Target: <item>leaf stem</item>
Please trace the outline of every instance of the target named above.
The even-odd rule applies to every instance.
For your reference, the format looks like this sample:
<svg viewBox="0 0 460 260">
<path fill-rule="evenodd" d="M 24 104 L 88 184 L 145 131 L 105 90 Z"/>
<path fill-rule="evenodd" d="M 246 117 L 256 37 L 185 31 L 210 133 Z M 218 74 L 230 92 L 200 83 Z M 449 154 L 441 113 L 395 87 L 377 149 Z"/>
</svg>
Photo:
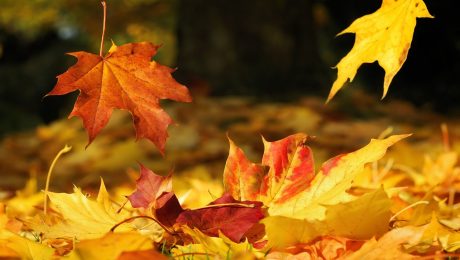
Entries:
<svg viewBox="0 0 460 260">
<path fill-rule="evenodd" d="M 175 232 L 174 232 L 170 230 L 165 226 L 157 220 L 155 218 L 148 216 L 135 216 L 128 218 L 114 225 L 110 230 L 112 232 L 121 225 L 130 221 L 140 218 L 148 219 L 153 221 L 157 223 L 160 226 L 169 234 L 173 236 L 175 235 Z"/>
<path fill-rule="evenodd" d="M 251 208 L 255 208 L 255 205 L 253 204 L 234 203 L 223 203 L 221 204 L 215 204 L 207 205 L 199 208 L 193 209 L 195 210 L 206 209 L 210 208 L 223 207 L 236 207 Z"/>
<path fill-rule="evenodd" d="M 47 203 L 48 197 L 47 195 L 49 188 L 51 174 L 57 161 L 62 154 L 66 153 L 71 150 L 72 147 L 67 145 L 65 145 L 65 147 L 58 152 L 51 164 L 50 168 L 49 168 L 46 180 L 44 196 L 44 215 L 48 214 L 47 213 Z"/>
<path fill-rule="evenodd" d="M 106 7 L 106 2 L 107 1 L 103 0 L 101 1 L 101 5 L 103 6 L 103 23 L 101 39 L 100 50 L 99 54 L 102 58 L 103 56 L 103 51 L 104 39 L 106 27 L 106 18 L 107 14 Z"/>
<path fill-rule="evenodd" d="M 187 256 L 201 255 L 206 256 L 212 256 L 216 254 L 205 253 L 197 252 L 191 252 L 189 253 L 185 253 L 177 255 L 171 256 L 174 258 L 179 258 Z"/>
<path fill-rule="evenodd" d="M 402 209 L 395 214 L 390 218 L 390 222 L 391 222 L 396 219 L 396 217 L 403 213 L 403 212 L 408 210 L 409 209 L 419 205 L 424 204 L 426 205 L 430 203 L 427 201 L 422 201 L 424 200 L 420 201 L 419 201 L 412 204 Z"/>
</svg>

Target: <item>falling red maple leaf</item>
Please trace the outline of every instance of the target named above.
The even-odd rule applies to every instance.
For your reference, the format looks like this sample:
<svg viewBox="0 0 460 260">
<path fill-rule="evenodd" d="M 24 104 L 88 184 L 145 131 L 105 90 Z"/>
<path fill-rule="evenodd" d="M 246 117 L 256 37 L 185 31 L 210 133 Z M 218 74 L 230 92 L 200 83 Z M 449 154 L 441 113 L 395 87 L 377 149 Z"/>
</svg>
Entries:
<svg viewBox="0 0 460 260">
<path fill-rule="evenodd" d="M 185 102 L 190 102 L 191 98 L 187 88 L 175 81 L 171 74 L 174 70 L 151 60 L 159 47 L 147 42 L 131 43 L 120 46 L 113 45 L 105 57 L 81 51 L 68 53 L 78 59 L 77 63 L 70 68 L 64 73 L 58 76 L 58 81 L 54 88 L 48 95 L 63 95 L 80 89 L 80 94 L 69 117 L 77 116 L 81 117 L 89 136 L 89 145 L 109 121 L 113 109 L 125 109 L 131 112 L 136 132 L 137 139 L 145 137 L 153 142 L 162 153 L 164 151 L 165 143 L 168 136 L 167 129 L 172 120 L 169 116 L 160 106 L 159 99 L 170 99 Z"/>
<path fill-rule="evenodd" d="M 230 194 L 226 193 L 222 197 L 217 199 L 208 205 L 216 205 L 217 207 L 212 207 L 193 210 L 186 210 L 180 214 L 176 220 L 176 222 L 183 225 L 187 225 L 192 228 L 196 228 L 208 236 L 219 237 L 219 231 L 230 239 L 235 242 L 240 242 L 244 237 L 245 233 L 260 221 L 264 217 L 264 213 L 262 209 L 262 203 L 257 201 L 238 201 L 232 198 Z M 217 206 L 218 204 L 223 204 L 222 206 Z M 260 232 L 264 232 L 263 228 Z M 243 206 L 248 204 L 248 207 Z"/>
</svg>

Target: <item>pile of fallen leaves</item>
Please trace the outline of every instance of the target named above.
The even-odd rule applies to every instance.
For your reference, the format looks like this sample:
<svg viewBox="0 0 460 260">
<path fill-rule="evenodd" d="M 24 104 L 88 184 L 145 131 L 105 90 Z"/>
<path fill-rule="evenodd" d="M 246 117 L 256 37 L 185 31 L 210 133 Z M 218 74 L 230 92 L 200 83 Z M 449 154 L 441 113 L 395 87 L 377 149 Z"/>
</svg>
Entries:
<svg viewBox="0 0 460 260">
<path fill-rule="evenodd" d="M 37 178 L 30 178 L 25 188 L 3 201 L 0 216 L 0 253 L 2 257 L 19 257 L 25 259 L 69 258 L 74 259 L 126 259 L 159 258 L 169 256 L 188 259 L 239 259 L 318 258 L 331 259 L 343 257 L 359 259 L 411 258 L 415 256 L 453 256 L 460 245 L 458 201 L 456 197 L 460 182 L 458 176 L 460 169 L 457 165 L 458 152 L 448 146 L 434 157 L 426 155 L 423 162 L 419 156 L 411 155 L 421 164 L 416 168 L 398 163 L 398 156 L 404 156 L 409 143 L 400 140 L 412 139 L 406 135 L 395 135 L 385 138 L 375 139 L 360 149 L 333 157 L 315 168 L 313 150 L 308 146 L 315 141 L 305 134 L 295 134 L 276 141 L 262 140 L 264 151 L 259 163 L 251 162 L 240 147 L 229 138 L 229 150 L 223 173 L 223 187 L 215 183 L 204 169 L 200 173 L 160 176 L 143 165 L 139 166 L 140 175 L 135 185 L 114 186 L 109 194 L 102 179 L 98 193 L 89 188 L 90 195 L 75 186 L 73 193 L 46 192 L 51 204 L 44 213 L 44 193 L 37 190 Z M 381 160 L 389 147 L 394 146 L 391 156 Z M 71 151 L 66 157 L 72 158 Z"/>
<path fill-rule="evenodd" d="M 57 86 L 47 95 L 60 95 L 79 90 L 80 94 L 71 115 L 81 117 L 90 141 L 84 146 L 84 133 L 62 122 L 39 128 L 36 132 L 5 139 L 0 147 L 3 173 L 28 173 L 27 183 L 21 190 L 7 189 L 1 193 L 0 216 L 0 257 L 30 259 L 164 259 L 168 257 L 186 259 L 409 259 L 416 257 L 435 258 L 459 256 L 460 240 L 460 205 L 457 195 L 460 183 L 457 146 L 451 143 L 446 124 L 442 126 L 442 140 L 437 151 L 428 140 L 433 130 L 387 118 L 397 105 L 374 108 L 374 117 L 382 116 L 379 121 L 338 120 L 332 109 L 326 109 L 312 99 L 306 99 L 297 104 L 260 104 L 245 100 L 197 100 L 193 109 L 172 105 L 160 106 L 160 99 L 191 102 L 188 89 L 174 80 L 171 74 L 173 70 L 152 60 L 159 47 L 147 42 L 113 45 L 106 55 L 102 55 L 102 41 L 99 55 L 83 52 L 72 53 L 79 61 L 58 78 Z M 356 32 L 355 48 L 338 64 L 338 77 L 329 96 L 329 101 L 348 79 L 352 80 L 361 63 L 377 61 L 385 69 L 384 96 L 391 81 L 406 59 L 417 17 L 431 17 L 422 0 L 384 0 L 381 8 L 374 14 L 358 19 L 345 32 Z M 115 116 L 109 125 L 113 109 L 124 109 L 131 113 L 137 139 L 146 137 L 159 151 L 152 151 L 151 143 L 133 143 L 124 116 Z M 147 166 L 139 163 L 139 175 L 132 169 L 124 175 L 137 180 L 135 186 L 124 180 L 112 181 L 113 173 L 142 159 L 148 162 Z M 72 193 L 52 192 L 59 181 L 69 184 L 78 174 L 85 174 L 79 181 L 87 190 L 74 186 Z M 417 115 L 410 108 L 402 115 L 404 105 L 399 104 L 400 117 L 410 116 L 415 122 L 426 122 L 427 118 L 443 121 L 435 115 Z M 391 123 L 398 133 L 416 132 L 414 137 L 430 148 L 424 149 L 406 141 L 411 134 L 391 135 L 392 128 L 385 129 Z M 185 124 L 172 129 L 173 142 L 166 146 L 167 130 L 172 121 L 169 113 Z M 262 133 L 263 154 L 258 160 L 254 134 Z M 93 172 L 110 174 L 100 181 L 99 190 L 95 191 Z M 66 142 L 75 142 L 75 154 L 57 160 L 71 149 L 68 145 L 58 152 Z M 83 152 L 108 123 L 107 133 Z M 218 163 L 224 157 L 223 167 L 200 167 L 210 161 Z M 165 153 L 171 154 L 169 161 L 178 164 L 177 169 L 163 162 Z M 436 153 L 420 160 L 420 151 Z M 47 163 L 51 163 L 45 182 L 42 177 Z M 158 175 L 150 169 L 168 171 L 168 175 Z M 361 140 L 377 136 L 365 145 Z M 51 178 L 56 165 L 62 168 Z M 109 192 L 103 180 L 111 182 Z M 368 108 L 368 104 L 361 99 L 361 106 Z M 222 186 L 215 180 L 222 176 Z M 338 149 L 349 151 L 337 155 Z M 202 127 L 212 122 L 214 127 Z M 233 133 L 240 138 L 232 140 Z M 454 121 L 449 125 L 460 125 Z"/>
</svg>

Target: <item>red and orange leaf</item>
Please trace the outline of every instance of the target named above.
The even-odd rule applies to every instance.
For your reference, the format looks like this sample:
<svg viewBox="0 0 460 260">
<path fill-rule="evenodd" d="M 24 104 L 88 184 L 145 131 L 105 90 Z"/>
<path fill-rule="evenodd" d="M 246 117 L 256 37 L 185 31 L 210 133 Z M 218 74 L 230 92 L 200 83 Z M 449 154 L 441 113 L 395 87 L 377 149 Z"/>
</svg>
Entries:
<svg viewBox="0 0 460 260">
<path fill-rule="evenodd" d="M 245 234 L 265 216 L 262 209 L 262 203 L 257 201 L 240 201 L 233 199 L 231 195 L 227 193 L 221 197 L 209 204 L 210 205 L 216 205 L 216 207 L 211 207 L 193 210 L 187 210 L 181 213 L 177 219 L 177 223 L 188 226 L 191 228 L 196 228 L 208 236 L 219 237 L 219 231 L 233 241 L 238 243 L 243 239 Z M 218 204 L 223 204 L 222 206 L 218 206 Z M 249 205 L 247 207 L 241 204 Z M 259 232 L 263 232 L 262 228 Z"/>
<path fill-rule="evenodd" d="M 140 176 L 137 182 L 136 187 L 136 191 L 129 195 L 128 198 L 134 208 L 147 208 L 155 204 L 152 204 L 165 192 L 172 192 L 172 179 L 171 175 L 164 177 L 156 174 L 152 171 L 141 164 L 140 165 Z"/>
<path fill-rule="evenodd" d="M 54 88 L 48 95 L 63 95 L 80 89 L 80 94 L 69 117 L 77 116 L 81 117 L 89 136 L 89 145 L 108 122 L 114 108 L 128 110 L 132 115 L 137 138 L 146 138 L 153 142 L 160 151 L 164 151 L 165 143 L 168 136 L 167 129 L 172 120 L 169 116 L 160 106 L 159 99 L 170 99 L 185 102 L 190 102 L 191 98 L 187 88 L 175 81 L 171 75 L 173 69 L 150 60 L 156 53 L 159 47 L 147 42 L 131 43 L 120 46 L 113 45 L 105 57 L 81 51 L 69 54 L 78 59 L 77 63 L 70 68 L 64 73 L 58 76 L 58 81 Z"/>
<path fill-rule="evenodd" d="M 310 186 L 310 182 L 314 178 L 315 174 L 313 154 L 311 150 L 305 143 L 308 137 L 303 134 L 295 134 L 274 142 L 269 142 L 264 139 L 264 152 L 261 165 L 268 166 L 270 170 L 263 180 L 261 187 L 261 194 L 268 198 L 267 202 L 281 203 L 298 194 Z"/>
<path fill-rule="evenodd" d="M 265 151 L 260 166 L 253 164 L 245 157 L 244 153 L 231 142 L 230 147 L 230 152 L 224 172 L 224 187 L 236 199 L 249 197 L 262 202 L 269 207 L 268 211 L 271 216 L 284 216 L 301 219 L 318 220 L 325 218 L 325 205 L 334 205 L 338 203 L 349 201 L 351 197 L 346 191 L 350 188 L 354 178 L 363 168 L 365 164 L 378 160 L 383 156 L 388 148 L 409 135 L 396 135 L 385 139 L 373 140 L 366 146 L 354 152 L 337 156 L 324 163 L 320 171 L 315 175 L 313 156 L 311 149 L 305 143 L 307 136 L 303 134 L 295 134 L 274 142 L 268 142 L 264 140 Z M 269 170 L 264 170 L 264 166 Z"/>
<path fill-rule="evenodd" d="M 269 142 L 263 139 L 265 148 L 261 166 L 251 163 L 246 157 L 241 149 L 235 146 L 230 139 L 230 152 L 226 164 L 224 172 L 224 184 L 226 191 L 230 193 L 235 199 L 249 199 L 262 201 L 267 205 L 270 203 L 280 203 L 296 195 L 306 189 L 314 177 L 314 164 L 312 151 L 305 143 L 307 136 L 304 134 L 295 134 L 274 142 Z"/>
<path fill-rule="evenodd" d="M 260 165 L 250 162 L 246 157 L 242 149 L 235 145 L 233 141 L 229 138 L 230 147 L 229 154 L 224 170 L 223 179 L 225 190 L 232 195 L 235 199 L 242 200 L 257 200 L 260 192 L 260 184 L 264 175 L 264 168 Z"/>
</svg>

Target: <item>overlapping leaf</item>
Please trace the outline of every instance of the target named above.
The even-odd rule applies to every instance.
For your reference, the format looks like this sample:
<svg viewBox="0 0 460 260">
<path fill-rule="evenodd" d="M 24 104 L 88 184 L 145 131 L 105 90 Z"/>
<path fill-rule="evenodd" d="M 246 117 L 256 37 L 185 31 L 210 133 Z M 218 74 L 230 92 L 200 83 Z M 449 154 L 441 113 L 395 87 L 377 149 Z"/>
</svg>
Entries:
<svg viewBox="0 0 460 260">
<path fill-rule="evenodd" d="M 324 207 L 327 209 L 325 219 L 321 221 L 315 220 L 313 221 L 281 216 L 269 216 L 262 221 L 266 228 L 269 244 L 269 246 L 276 248 L 282 248 L 303 243 L 309 243 L 316 238 L 322 236 L 336 236 L 359 240 L 367 239 L 384 234 L 389 229 L 389 225 L 391 201 L 382 189 L 365 194 L 352 201 Z"/>
<path fill-rule="evenodd" d="M 266 259 L 283 259 L 287 260 L 310 259 L 344 259 L 355 251 L 360 248 L 363 242 L 342 237 L 325 236 L 319 238 L 312 242 L 307 244 L 298 244 L 294 246 L 290 247 L 283 252 L 281 251 L 276 251 L 272 252 L 267 255 Z"/>
<path fill-rule="evenodd" d="M 375 161 L 381 158 L 389 147 L 409 135 L 397 135 L 381 140 L 373 140 L 366 146 L 354 152 L 337 156 L 324 163 L 320 171 L 315 175 L 313 167 L 313 158 L 310 148 L 305 145 L 305 135 L 297 134 L 275 142 L 265 142 L 265 150 L 262 161 L 262 166 L 253 165 L 247 160 L 242 151 L 231 142 L 231 147 L 224 174 L 224 187 L 236 198 L 247 196 L 263 201 L 269 208 L 270 215 L 280 215 L 299 219 L 322 220 L 325 216 L 325 205 L 332 205 L 351 200 L 351 196 L 345 191 L 351 187 L 353 178 L 362 170 L 365 164 Z M 269 167 L 265 173 L 263 166 Z"/>
<path fill-rule="evenodd" d="M 128 197 L 133 207 L 151 208 L 154 216 L 161 224 L 167 227 L 186 225 L 192 228 L 196 228 L 207 235 L 218 237 L 220 232 L 232 240 L 238 242 L 245 237 L 245 233 L 249 230 L 263 218 L 264 214 L 261 208 L 262 203 L 257 201 L 240 201 L 233 199 L 231 195 L 226 194 L 212 202 L 204 208 L 192 210 L 184 210 L 181 206 L 175 194 L 171 191 L 171 176 L 165 177 L 157 175 L 152 171 L 146 168 L 141 165 L 141 176 L 137 182 L 136 191 Z"/>
<path fill-rule="evenodd" d="M 264 217 L 264 215 L 261 209 L 262 203 L 254 201 L 245 201 L 243 202 L 235 200 L 228 194 L 224 194 L 223 196 L 209 204 L 217 207 L 212 207 L 194 210 L 185 211 L 181 213 L 177 219 L 177 223 L 187 225 L 192 228 L 196 228 L 205 234 L 211 236 L 218 237 L 220 232 L 233 241 L 240 242 L 244 237 L 245 233 L 249 230 Z"/>
<path fill-rule="evenodd" d="M 83 241 L 77 244 L 75 251 L 73 252 L 73 256 L 83 259 L 91 259 L 106 260 L 117 259 L 124 252 L 147 250 L 152 249 L 152 245 L 151 240 L 147 237 L 135 232 L 128 232 L 126 233 L 109 233 L 102 237 L 97 239 L 91 239 Z"/>
<path fill-rule="evenodd" d="M 221 234 L 217 237 L 210 237 L 204 234 L 199 229 L 192 229 L 186 226 L 183 231 L 192 238 L 193 243 L 188 245 L 178 246 L 172 250 L 172 255 L 176 258 L 189 255 L 194 255 L 194 259 L 213 259 L 211 258 L 220 259 L 246 259 L 243 257 L 247 257 L 250 259 L 259 258 L 263 257 L 264 254 L 256 250 L 246 241 L 240 243 L 236 243 L 225 236 L 226 235 Z"/>
<path fill-rule="evenodd" d="M 118 213 L 113 207 L 103 182 L 102 181 L 97 199 L 95 201 L 85 196 L 80 189 L 74 187 L 74 194 L 48 192 L 48 195 L 53 207 L 63 218 L 52 225 L 46 222 L 46 219 L 42 221 L 36 220 L 29 223 L 35 229 L 42 232 L 45 238 L 67 238 L 80 240 L 100 238 L 108 232 L 117 224 L 129 216 L 124 212 Z M 133 229 L 126 226 L 122 226 L 116 231 L 128 231 Z"/>
<path fill-rule="evenodd" d="M 130 195 L 128 197 L 133 207 L 137 208 L 141 207 L 143 208 L 147 208 L 152 205 L 149 205 L 152 203 L 165 192 L 172 192 L 172 182 L 171 175 L 164 177 L 156 174 L 141 164 L 140 165 L 140 176 L 138 180 L 137 179 L 136 191 Z"/>
<path fill-rule="evenodd" d="M 261 201 L 268 205 L 283 203 L 302 192 L 308 187 L 314 176 L 314 165 L 312 151 L 305 143 L 307 136 L 303 134 L 295 134 L 274 142 L 269 142 L 263 139 L 265 150 L 261 165 L 254 164 L 247 159 L 242 150 L 238 147 L 230 139 L 230 149 L 224 172 L 224 188 L 236 199 L 248 199 Z"/>
<path fill-rule="evenodd" d="M 383 236 L 378 240 L 374 239 L 368 240 L 360 249 L 353 253 L 354 254 L 349 255 L 347 259 L 369 259 L 373 260 L 382 259 L 414 259 L 414 256 L 407 253 L 403 249 L 402 245 L 407 244 L 412 240 L 417 240 L 420 236 L 419 228 L 410 226 L 402 228 L 394 229 Z"/>
<path fill-rule="evenodd" d="M 16 258 L 25 259 L 51 259 L 54 253 L 53 249 L 45 245 L 20 236 L 20 235 L 9 232 L 10 231 L 0 230 L 0 257 L 8 259 L 18 259 Z"/>
</svg>

